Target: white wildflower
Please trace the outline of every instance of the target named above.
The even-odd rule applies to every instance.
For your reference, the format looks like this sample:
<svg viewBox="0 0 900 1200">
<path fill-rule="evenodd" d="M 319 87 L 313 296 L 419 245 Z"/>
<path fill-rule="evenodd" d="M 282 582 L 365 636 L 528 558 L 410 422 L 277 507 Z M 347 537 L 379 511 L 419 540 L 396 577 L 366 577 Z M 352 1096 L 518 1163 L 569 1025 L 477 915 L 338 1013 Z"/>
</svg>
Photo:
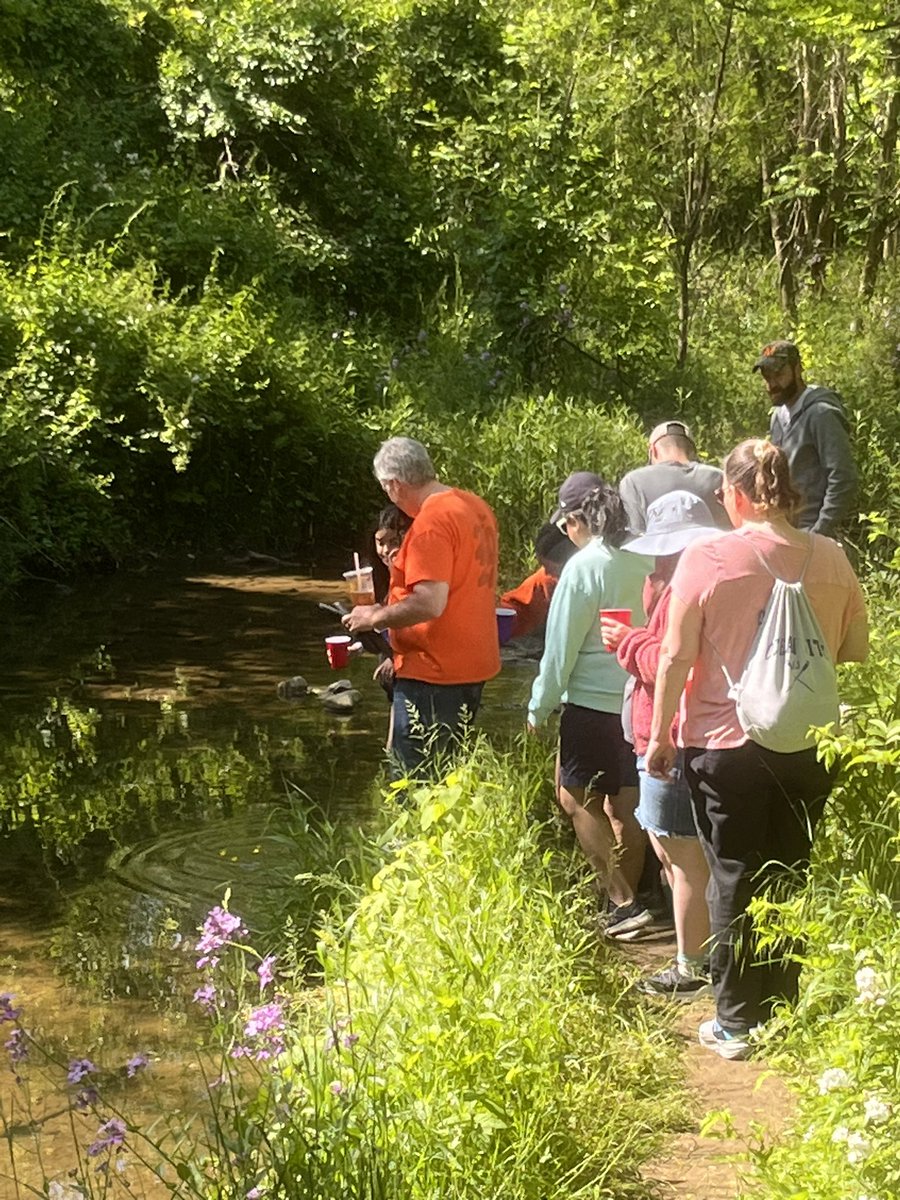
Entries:
<svg viewBox="0 0 900 1200">
<path fill-rule="evenodd" d="M 861 1133 L 854 1132 L 849 1135 L 847 1140 L 848 1154 L 847 1152 L 848 1163 L 855 1165 L 861 1163 L 867 1156 L 871 1148 L 871 1144 L 868 1138 Z"/>
<path fill-rule="evenodd" d="M 84 1192 L 76 1186 L 68 1183 L 57 1180 L 53 1180 L 49 1184 L 47 1193 L 49 1200 L 84 1200 Z"/>
<path fill-rule="evenodd" d="M 880 1098 L 876 1096 L 869 1096 L 865 1101 L 864 1105 L 865 1123 L 875 1125 L 882 1124 L 888 1121 L 891 1115 L 891 1105 Z"/>
<path fill-rule="evenodd" d="M 857 989 L 856 1003 L 860 1004 L 873 1003 L 878 1006 L 883 1006 L 885 1001 L 883 984 L 877 972 L 871 967 L 866 966 L 859 969 L 854 976 Z"/>
<path fill-rule="evenodd" d="M 823 1095 L 839 1089 L 848 1088 L 852 1085 L 852 1081 L 847 1071 L 842 1068 L 827 1068 L 818 1080 L 819 1094 Z"/>
<path fill-rule="evenodd" d="M 850 1131 L 848 1127 L 842 1125 L 836 1127 L 832 1133 L 831 1141 L 834 1143 L 838 1143 L 847 1142 L 850 1134 Z"/>
</svg>

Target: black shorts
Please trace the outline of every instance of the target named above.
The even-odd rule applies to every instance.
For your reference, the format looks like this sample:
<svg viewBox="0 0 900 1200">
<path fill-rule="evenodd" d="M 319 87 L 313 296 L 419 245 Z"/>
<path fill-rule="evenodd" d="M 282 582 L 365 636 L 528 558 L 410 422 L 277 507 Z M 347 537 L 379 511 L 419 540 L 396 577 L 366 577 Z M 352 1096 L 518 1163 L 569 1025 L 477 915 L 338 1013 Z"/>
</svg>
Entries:
<svg viewBox="0 0 900 1200">
<path fill-rule="evenodd" d="M 620 714 L 603 712 L 572 704 L 565 704 L 562 711 L 559 734 L 560 770 L 560 784 L 566 787 L 588 788 L 594 783 L 593 791 L 613 796 L 625 787 L 637 787 L 638 779 L 633 749 L 625 739 Z"/>
</svg>

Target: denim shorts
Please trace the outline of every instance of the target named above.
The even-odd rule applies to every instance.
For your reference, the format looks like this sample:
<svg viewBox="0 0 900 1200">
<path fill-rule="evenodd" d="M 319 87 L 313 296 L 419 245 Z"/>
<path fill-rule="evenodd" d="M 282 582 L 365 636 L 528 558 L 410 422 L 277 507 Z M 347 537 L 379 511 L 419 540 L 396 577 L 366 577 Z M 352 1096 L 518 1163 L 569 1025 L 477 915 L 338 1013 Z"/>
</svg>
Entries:
<svg viewBox="0 0 900 1200">
<path fill-rule="evenodd" d="M 648 774 L 645 768 L 646 761 L 644 756 L 638 756 L 637 763 L 639 778 L 639 802 L 635 817 L 642 828 L 658 837 L 686 838 L 698 836 L 693 815 L 690 789 L 684 777 L 684 750 L 679 750 L 671 775 L 666 779 L 659 779 Z"/>
</svg>

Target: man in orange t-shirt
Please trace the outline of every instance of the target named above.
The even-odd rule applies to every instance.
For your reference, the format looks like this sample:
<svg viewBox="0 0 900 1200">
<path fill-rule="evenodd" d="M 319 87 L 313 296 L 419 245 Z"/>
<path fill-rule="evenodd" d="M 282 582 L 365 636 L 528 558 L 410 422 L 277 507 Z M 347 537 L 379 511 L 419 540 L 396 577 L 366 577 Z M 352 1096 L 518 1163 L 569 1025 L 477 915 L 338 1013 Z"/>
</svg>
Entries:
<svg viewBox="0 0 900 1200">
<path fill-rule="evenodd" d="M 391 589 L 387 605 L 357 606 L 343 620 L 350 634 L 376 628 L 390 629 L 396 675 L 393 708 L 393 748 L 408 776 L 432 769 L 460 739 L 479 707 L 484 682 L 498 673 L 500 664 L 495 608 L 497 576 L 497 525 L 491 508 L 476 495 L 450 487 L 438 481 L 426 447 L 413 439 L 397 437 L 383 443 L 374 460 L 374 472 L 389 499 L 415 520 L 392 564 Z"/>
</svg>

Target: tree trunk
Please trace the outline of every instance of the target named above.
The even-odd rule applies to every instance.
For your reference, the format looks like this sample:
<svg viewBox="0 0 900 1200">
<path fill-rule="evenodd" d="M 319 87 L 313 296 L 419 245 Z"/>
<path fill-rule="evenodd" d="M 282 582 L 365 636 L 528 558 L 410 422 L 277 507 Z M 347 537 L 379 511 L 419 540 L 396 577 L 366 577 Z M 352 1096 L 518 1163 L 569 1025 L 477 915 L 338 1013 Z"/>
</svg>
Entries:
<svg viewBox="0 0 900 1200">
<path fill-rule="evenodd" d="M 880 162 L 875 184 L 876 192 L 872 210 L 872 217 L 867 233 L 865 259 L 860 288 L 861 293 L 867 300 L 873 295 L 891 218 L 890 194 L 894 176 L 894 163 L 900 115 L 900 39 L 890 42 L 889 55 L 893 87 L 885 116 L 883 129 L 880 141 Z"/>
<path fill-rule="evenodd" d="M 796 284 L 792 261 L 793 255 L 793 241 L 782 204 L 774 198 L 772 184 L 772 172 L 768 149 L 769 141 L 767 129 L 761 128 L 759 142 L 759 161 L 762 201 L 768 208 L 771 237 L 779 272 L 779 295 L 782 311 L 792 318 L 796 318 Z M 754 79 L 759 103 L 758 108 L 760 113 L 771 111 L 764 63 L 758 58 L 754 65 Z"/>
</svg>

